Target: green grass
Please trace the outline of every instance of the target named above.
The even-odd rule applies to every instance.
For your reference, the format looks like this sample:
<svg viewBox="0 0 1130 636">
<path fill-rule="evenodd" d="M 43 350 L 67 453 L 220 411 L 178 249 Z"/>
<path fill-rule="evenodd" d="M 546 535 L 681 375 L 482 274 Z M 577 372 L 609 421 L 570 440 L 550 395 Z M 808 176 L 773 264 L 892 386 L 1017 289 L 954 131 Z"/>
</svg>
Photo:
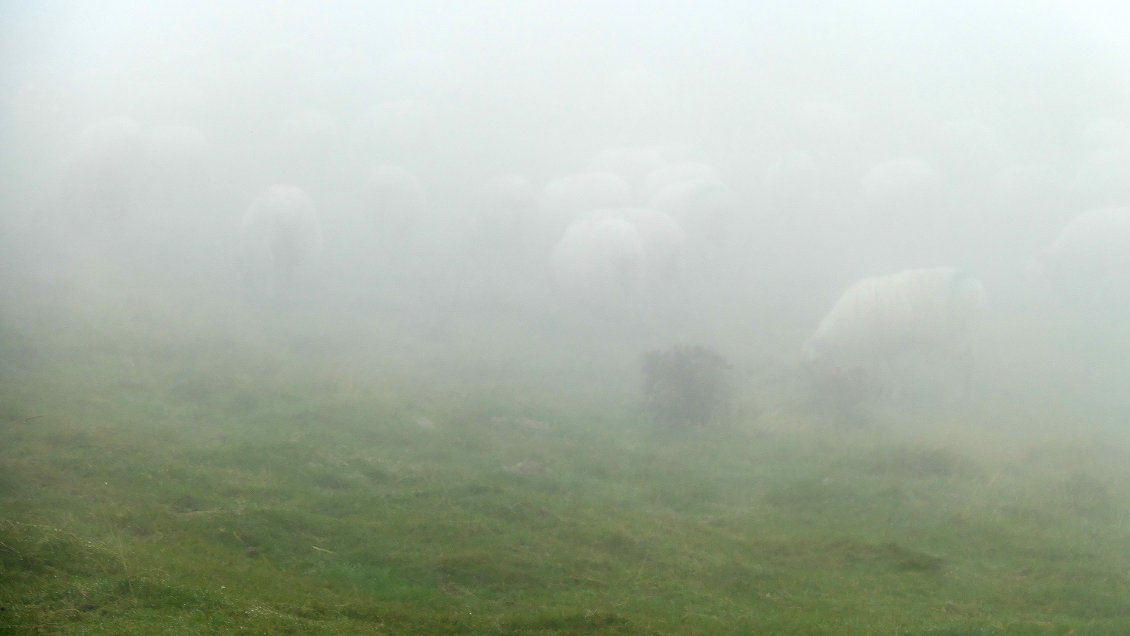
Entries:
<svg viewBox="0 0 1130 636">
<path fill-rule="evenodd" d="M 1103 409 L 989 398 L 959 407 L 876 406 L 843 423 L 806 404 L 801 385 L 780 371 L 742 378 L 738 402 L 754 405 L 717 430 L 671 431 L 651 426 L 638 402 L 635 356 L 484 325 L 427 337 L 333 310 L 296 310 L 281 317 L 267 309 L 120 295 L 111 299 L 71 294 L 6 305 L 0 341 L 0 633 L 156 634 L 160 633 L 751 634 L 1130 634 L 1130 455 L 1126 438 Z"/>
</svg>

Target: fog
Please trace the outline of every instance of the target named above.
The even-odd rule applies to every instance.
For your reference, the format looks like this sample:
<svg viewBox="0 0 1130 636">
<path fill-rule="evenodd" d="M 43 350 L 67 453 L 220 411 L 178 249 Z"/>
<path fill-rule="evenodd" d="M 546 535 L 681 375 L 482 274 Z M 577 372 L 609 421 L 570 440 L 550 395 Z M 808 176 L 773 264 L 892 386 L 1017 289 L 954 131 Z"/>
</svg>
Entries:
<svg viewBox="0 0 1130 636">
<path fill-rule="evenodd" d="M 1130 2 L 948 1 L 389 0 L 354 2 L 0 0 L 0 624 L 33 633 L 861 633 L 1130 633 Z"/>
<path fill-rule="evenodd" d="M 1049 386 L 1072 386 L 1076 400 L 1127 405 L 1116 380 L 1130 368 L 1130 213 L 1113 213 L 1063 238 L 1063 227 L 1084 212 L 1130 205 L 1130 12 L 1119 3 L 875 2 L 816 3 L 493 2 L 245 3 L 6 2 L 0 10 L 3 284 L 8 325 L 34 320 L 36 303 L 161 303 L 216 315 L 254 316 L 259 328 L 337 333 L 338 344 L 371 336 L 470 351 L 470 372 L 515 376 L 568 363 L 636 378 L 639 354 L 686 342 L 719 350 L 764 400 L 773 401 L 767 378 L 808 387 L 801 348 L 849 285 L 862 279 L 921 268 L 952 267 L 983 282 L 985 307 L 976 327 L 972 387 L 982 395 L 1039 395 Z M 931 383 L 958 384 L 957 376 L 909 343 L 893 357 L 908 358 L 918 393 L 932 395 Z"/>
</svg>

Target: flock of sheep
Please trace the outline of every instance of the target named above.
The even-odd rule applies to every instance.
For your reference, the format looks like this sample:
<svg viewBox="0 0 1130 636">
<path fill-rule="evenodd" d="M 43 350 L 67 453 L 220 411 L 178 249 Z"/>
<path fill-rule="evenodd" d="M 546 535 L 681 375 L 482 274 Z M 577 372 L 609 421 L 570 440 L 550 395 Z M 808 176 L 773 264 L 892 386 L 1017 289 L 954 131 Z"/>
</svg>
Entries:
<svg viewBox="0 0 1130 636">
<path fill-rule="evenodd" d="M 591 322 L 630 320 L 639 314 L 659 315 L 705 301 L 692 290 L 734 285 L 756 261 L 749 253 L 774 218 L 779 225 L 816 223 L 825 208 L 841 208 L 859 217 L 843 223 L 843 237 L 829 236 L 827 245 L 858 239 L 849 233 L 863 227 L 892 258 L 846 287 L 800 350 L 802 363 L 817 376 L 837 382 L 862 375 L 864 383 L 898 394 L 904 361 L 950 367 L 964 387 L 972 373 L 977 326 L 990 298 L 983 281 L 966 269 L 931 261 L 933 253 L 914 236 L 936 232 L 927 217 L 951 214 L 954 207 L 1035 206 L 1056 175 L 1028 165 L 1006 165 L 992 174 L 985 189 L 955 187 L 967 165 L 954 160 L 944 172 L 945 156 L 888 158 L 861 167 L 824 160 L 834 151 L 816 144 L 784 152 L 758 176 L 710 165 L 693 147 L 669 144 L 610 147 L 595 153 L 572 171 L 538 178 L 518 171 L 488 175 L 442 200 L 421 172 L 390 161 L 326 178 L 342 162 L 328 142 L 339 130 L 328 111 L 287 114 L 274 127 L 274 139 L 261 163 L 280 166 L 276 175 L 255 175 L 261 189 L 245 210 L 239 231 L 244 274 L 258 296 L 281 297 L 317 279 L 321 263 L 350 240 L 365 236 L 356 261 L 335 257 L 347 267 L 381 269 L 387 281 L 412 268 L 412 260 L 435 258 L 419 237 L 446 223 L 457 228 L 457 239 L 432 249 L 460 254 L 457 266 L 445 274 L 481 280 L 486 287 L 543 286 Z M 209 134 L 190 124 L 147 126 L 118 115 L 87 124 L 61 158 L 39 207 L 74 235 L 96 242 L 111 234 L 145 241 L 148 235 L 126 231 L 136 217 L 165 214 L 194 200 L 186 217 L 219 205 L 201 190 L 248 192 L 254 181 L 231 183 Z M 1068 189 L 1083 206 L 1099 191 L 1097 205 L 1064 224 L 1057 237 L 1013 268 L 1026 273 L 1009 284 L 1044 285 L 1065 294 L 1089 289 L 1093 298 L 1130 295 L 1130 206 L 1130 142 L 1129 127 L 1105 121 L 1086 129 L 1099 147 L 1081 166 Z M 790 242 L 795 262 L 820 260 L 820 242 Z M 165 228 L 172 242 L 193 240 L 192 220 Z M 350 226 L 335 209 L 352 206 L 364 220 Z M 323 205 L 318 194 L 351 180 Z M 832 128 L 841 113 L 816 113 Z M 739 293 L 757 293 L 747 281 Z M 723 295 L 704 302 L 726 303 Z M 404 124 L 403 112 L 390 128 Z"/>
</svg>

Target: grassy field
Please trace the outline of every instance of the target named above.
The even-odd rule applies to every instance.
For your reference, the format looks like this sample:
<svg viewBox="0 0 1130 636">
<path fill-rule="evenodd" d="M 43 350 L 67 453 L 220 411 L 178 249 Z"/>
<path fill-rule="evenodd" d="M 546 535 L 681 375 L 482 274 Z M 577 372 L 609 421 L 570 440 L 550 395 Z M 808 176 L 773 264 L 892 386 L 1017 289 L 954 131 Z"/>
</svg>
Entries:
<svg viewBox="0 0 1130 636">
<path fill-rule="evenodd" d="M 846 422 L 810 405 L 801 382 L 786 373 L 737 365 L 738 411 L 729 424 L 693 431 L 658 430 L 644 415 L 634 360 L 499 327 L 422 335 L 389 322 L 295 309 L 284 318 L 264 306 L 218 312 L 201 302 L 60 290 L 6 306 L 0 340 L 0 633 L 155 634 L 159 633 L 750 634 L 1130 634 L 1130 449 L 1117 412 L 1050 394 L 1023 400 L 996 394 L 962 406 L 871 406 Z"/>
</svg>

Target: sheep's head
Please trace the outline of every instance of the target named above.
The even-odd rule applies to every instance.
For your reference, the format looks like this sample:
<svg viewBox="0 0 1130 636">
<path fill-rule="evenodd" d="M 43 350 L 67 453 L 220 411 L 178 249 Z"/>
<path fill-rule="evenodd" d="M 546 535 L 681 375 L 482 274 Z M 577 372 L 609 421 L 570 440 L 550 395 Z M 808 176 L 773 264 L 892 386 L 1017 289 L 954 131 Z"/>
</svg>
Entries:
<svg viewBox="0 0 1130 636">
<path fill-rule="evenodd" d="M 865 367 L 859 364 L 846 364 L 837 359 L 832 348 L 825 339 L 814 336 L 803 345 L 801 353 L 801 365 L 805 376 L 813 388 L 815 400 L 838 408 L 849 407 L 859 403 L 868 395 L 873 392 L 873 379 Z"/>
</svg>

